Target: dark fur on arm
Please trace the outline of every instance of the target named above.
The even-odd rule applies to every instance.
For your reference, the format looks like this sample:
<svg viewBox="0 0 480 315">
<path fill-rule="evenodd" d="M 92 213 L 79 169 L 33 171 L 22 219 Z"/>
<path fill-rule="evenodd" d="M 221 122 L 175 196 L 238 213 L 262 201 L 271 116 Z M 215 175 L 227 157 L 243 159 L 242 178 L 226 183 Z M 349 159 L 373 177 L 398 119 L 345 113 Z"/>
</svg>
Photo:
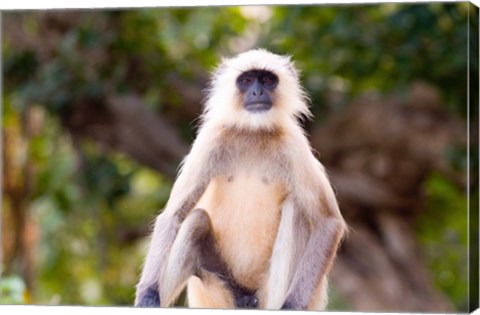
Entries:
<svg viewBox="0 0 480 315">
<path fill-rule="evenodd" d="M 314 291 L 324 275 L 328 272 L 336 252 L 337 247 L 343 233 L 343 221 L 335 217 L 331 216 L 322 219 L 318 219 L 311 227 L 308 224 L 307 220 L 300 220 L 302 226 L 296 227 L 300 229 L 307 229 L 311 230 L 309 238 L 303 255 L 300 261 L 288 290 L 286 299 L 281 309 L 306 309 L 310 301 Z"/>
</svg>

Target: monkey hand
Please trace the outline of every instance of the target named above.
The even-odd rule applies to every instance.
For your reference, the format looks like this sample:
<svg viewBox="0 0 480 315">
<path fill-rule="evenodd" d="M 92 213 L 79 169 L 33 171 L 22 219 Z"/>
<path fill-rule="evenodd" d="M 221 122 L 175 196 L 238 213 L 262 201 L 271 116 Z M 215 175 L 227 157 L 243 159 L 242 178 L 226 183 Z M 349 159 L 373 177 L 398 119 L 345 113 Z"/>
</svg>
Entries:
<svg viewBox="0 0 480 315">
<path fill-rule="evenodd" d="M 144 291 L 139 293 L 139 295 L 135 304 L 136 307 L 159 307 L 160 305 L 160 299 L 159 292 L 155 289 L 149 287 L 145 290 Z"/>
<path fill-rule="evenodd" d="M 306 306 L 304 307 L 301 306 L 296 303 L 292 302 L 287 299 L 283 304 L 281 308 L 283 310 L 299 310 L 306 309 Z"/>
</svg>

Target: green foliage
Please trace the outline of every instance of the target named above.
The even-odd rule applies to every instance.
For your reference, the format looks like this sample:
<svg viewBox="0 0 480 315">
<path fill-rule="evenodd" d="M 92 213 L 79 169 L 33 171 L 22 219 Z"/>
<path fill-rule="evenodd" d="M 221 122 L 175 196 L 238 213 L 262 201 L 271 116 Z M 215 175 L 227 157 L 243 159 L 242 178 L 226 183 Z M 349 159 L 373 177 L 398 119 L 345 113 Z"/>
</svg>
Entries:
<svg viewBox="0 0 480 315">
<path fill-rule="evenodd" d="M 314 104 L 326 103 L 325 96 L 329 90 L 337 90 L 353 97 L 369 92 L 401 90 L 416 80 L 425 80 L 439 87 L 449 107 L 465 115 L 467 54 L 467 4 L 436 4 L 427 5 L 395 4 L 371 5 L 295 7 L 280 7 L 275 10 L 271 28 L 264 37 L 264 43 L 275 50 L 284 53 L 293 54 L 303 71 L 307 88 L 313 95 Z M 337 106 L 341 106 L 351 98 L 344 98 Z M 478 74 L 478 65 L 473 65 L 474 69 Z"/>
<path fill-rule="evenodd" d="M 430 267 L 436 283 L 452 300 L 458 309 L 468 309 L 468 235 L 467 218 L 468 214 L 467 197 L 464 192 L 454 185 L 446 178 L 435 173 L 428 180 L 426 187 L 428 202 L 425 211 L 417 222 L 418 238 L 426 255 Z"/>
<path fill-rule="evenodd" d="M 91 169 L 79 176 L 76 172 L 71 155 L 56 152 L 53 162 L 57 166 L 54 172 L 45 169 L 46 173 L 56 173 L 56 177 L 42 181 L 43 188 L 49 192 L 39 192 L 39 197 L 33 200 L 32 210 L 42 228 L 42 237 L 39 250 L 41 268 L 38 299 L 49 303 L 109 305 L 130 305 L 134 291 L 133 285 L 136 281 L 145 248 L 143 243 L 130 243 L 129 234 L 138 230 L 142 231 L 150 224 L 145 218 L 153 219 L 156 210 L 163 207 L 170 189 L 170 183 L 162 181 L 157 174 L 139 167 L 123 157 L 110 156 L 109 159 L 119 167 L 101 165 L 97 172 Z M 126 186 L 117 187 L 126 184 L 125 176 L 132 180 Z M 81 181 L 94 184 L 92 186 L 80 185 Z M 95 173 L 95 180 L 90 179 L 91 173 Z M 99 167 L 96 163 L 91 167 Z M 64 283 L 68 278 L 68 286 Z"/>
<path fill-rule="evenodd" d="M 110 305 L 131 305 L 134 292 L 134 288 L 145 251 L 145 242 L 131 242 L 132 233 L 146 235 L 155 214 L 165 205 L 172 183 L 153 171 L 142 167 L 123 155 L 115 154 L 102 155 L 90 142 L 85 144 L 86 163 L 79 172 L 79 161 L 75 153 L 70 139 L 58 124 L 58 119 L 47 114 L 43 131 L 29 141 L 29 154 L 36 166 L 35 190 L 30 202 L 30 211 L 34 221 L 40 226 L 40 242 L 35 254 L 38 265 L 38 280 L 32 301 L 39 304 Z M 26 299 L 19 300 L 18 279 L 10 281 L 8 277 L 2 277 L 2 303 L 25 303 Z M 16 122 L 10 117 L 17 114 L 8 101 L 4 110 L 4 119 L 12 124 Z"/>
<path fill-rule="evenodd" d="M 329 284 L 328 295 L 328 300 L 327 311 L 332 311 L 337 312 L 353 310 L 347 299 L 339 294 L 335 288 L 335 286 L 331 284 Z"/>
<path fill-rule="evenodd" d="M 25 303 L 25 296 L 26 290 L 25 285 L 21 278 L 17 276 L 10 276 L 6 277 L 2 277 L 0 281 L 0 304 L 21 304 Z"/>
</svg>

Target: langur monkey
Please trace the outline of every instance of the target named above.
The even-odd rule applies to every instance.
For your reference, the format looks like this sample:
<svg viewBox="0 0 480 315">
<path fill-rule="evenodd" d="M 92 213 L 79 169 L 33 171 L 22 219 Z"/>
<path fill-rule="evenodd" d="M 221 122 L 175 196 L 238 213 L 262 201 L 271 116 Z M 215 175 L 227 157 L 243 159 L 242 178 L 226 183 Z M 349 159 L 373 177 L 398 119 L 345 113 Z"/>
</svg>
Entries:
<svg viewBox="0 0 480 315">
<path fill-rule="evenodd" d="M 157 217 L 143 271 L 137 287 L 135 305 L 143 307 L 152 306 L 166 307 L 173 304 L 186 285 L 189 308 L 242 308 L 323 310 L 327 302 L 327 277 L 346 226 L 338 207 L 335 195 L 323 167 L 314 156 L 309 143 L 299 122 L 299 118 L 310 115 L 306 100 L 306 94 L 300 85 L 297 71 L 289 57 L 280 56 L 261 49 L 255 49 L 223 61 L 214 74 L 198 134 L 189 154 L 184 160 L 164 211 Z"/>
</svg>

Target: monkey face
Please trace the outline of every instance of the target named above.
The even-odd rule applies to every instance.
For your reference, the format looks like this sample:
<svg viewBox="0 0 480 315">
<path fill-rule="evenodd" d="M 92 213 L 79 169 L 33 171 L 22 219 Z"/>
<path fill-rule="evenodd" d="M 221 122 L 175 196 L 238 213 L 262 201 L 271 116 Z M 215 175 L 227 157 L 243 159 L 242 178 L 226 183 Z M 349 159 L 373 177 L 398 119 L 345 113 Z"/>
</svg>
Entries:
<svg viewBox="0 0 480 315">
<path fill-rule="evenodd" d="M 262 49 L 255 49 L 242 53 L 235 57 L 223 60 L 214 73 L 209 89 L 204 111 L 203 120 L 211 122 L 210 125 L 216 124 L 225 127 L 232 127 L 253 130 L 277 128 L 279 126 L 284 126 L 288 123 L 296 124 L 297 118 L 310 117 L 308 106 L 308 97 L 300 84 L 298 72 L 289 57 L 274 54 Z"/>
<path fill-rule="evenodd" d="M 275 90 L 278 84 L 278 77 L 272 72 L 264 70 L 251 70 L 242 73 L 237 79 L 236 82 L 237 87 L 243 97 L 243 107 L 250 112 L 261 112 L 269 110 L 273 106 L 272 95 L 273 91 Z"/>
</svg>

